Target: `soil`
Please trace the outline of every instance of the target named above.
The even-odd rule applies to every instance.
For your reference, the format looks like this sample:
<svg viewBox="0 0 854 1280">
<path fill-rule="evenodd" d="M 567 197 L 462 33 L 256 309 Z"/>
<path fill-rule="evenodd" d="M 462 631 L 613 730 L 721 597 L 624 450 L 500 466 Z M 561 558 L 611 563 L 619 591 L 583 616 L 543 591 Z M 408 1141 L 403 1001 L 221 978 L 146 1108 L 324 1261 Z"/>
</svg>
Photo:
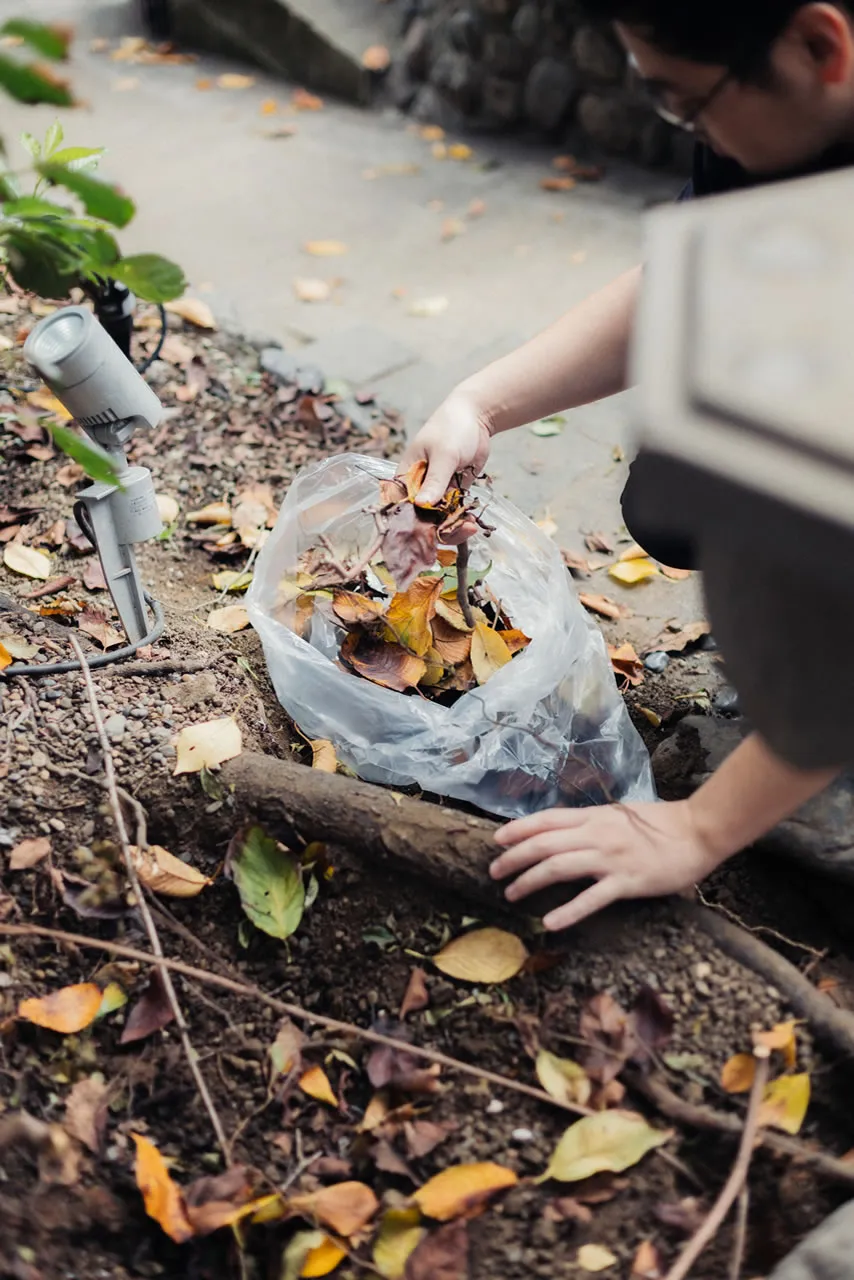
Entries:
<svg viewBox="0 0 854 1280">
<path fill-rule="evenodd" d="M 204 627 L 217 598 L 210 575 L 223 567 L 195 535 L 185 513 L 263 480 L 280 502 L 295 469 L 338 448 L 394 453 L 398 440 L 393 419 L 368 405 L 370 435 L 349 424 L 334 398 L 326 423 L 291 414 L 298 399 L 258 371 L 258 351 L 238 338 L 179 327 L 173 331 L 200 358 L 209 383 L 193 401 L 176 398 L 187 372 L 166 360 L 155 363 L 151 379 L 170 412 L 166 424 L 134 451 L 183 512 L 171 537 L 140 547 L 142 571 L 167 615 L 166 635 L 143 660 L 179 664 L 163 674 L 124 675 L 120 666 L 95 673 L 99 704 L 109 726 L 119 783 L 149 811 L 148 837 L 215 879 L 197 899 L 162 901 L 155 916 L 166 954 L 210 971 L 229 972 L 307 1010 L 401 1035 L 532 1085 L 537 1046 L 576 1058 L 581 1013 L 590 996 L 606 991 L 627 1008 L 645 985 L 659 991 L 675 1015 L 666 1068 L 672 1088 L 690 1100 L 744 1113 L 745 1099 L 724 1094 L 717 1081 L 725 1059 L 749 1048 L 751 1027 L 769 1027 L 789 1015 L 779 992 L 714 949 L 707 938 L 679 923 L 666 902 L 625 905 L 597 918 L 549 951 L 533 923 L 513 918 L 479 921 L 523 934 L 537 962 L 507 984 L 480 987 L 445 978 L 428 958 L 474 923 L 468 905 L 404 876 L 379 876 L 340 849 L 325 850 L 329 873 L 295 936 L 285 944 L 251 928 L 222 866 L 226 850 L 208 839 L 204 815 L 224 802 L 200 775 L 174 776 L 174 734 L 188 724 L 233 713 L 248 748 L 310 760 L 311 751 L 280 709 L 266 677 L 260 645 L 251 630 L 225 636 Z M 122 1029 L 147 977 L 137 966 L 52 941 L 0 940 L 0 1274 L 24 1280 L 171 1278 L 278 1280 L 293 1221 L 224 1231 L 178 1246 L 146 1214 L 133 1175 L 133 1132 L 156 1141 L 179 1185 L 222 1172 L 224 1164 L 172 1025 L 136 1043 L 120 1044 Z M 652 1239 L 669 1265 L 685 1238 L 685 1229 L 663 1223 L 660 1206 L 713 1201 L 735 1156 L 732 1138 L 678 1130 L 666 1148 L 679 1164 L 653 1154 L 618 1178 L 603 1174 L 590 1185 L 534 1184 L 569 1121 L 565 1113 L 519 1094 L 444 1070 L 436 1093 L 411 1099 L 423 1116 L 449 1127 L 445 1141 L 424 1157 L 410 1154 L 403 1134 L 391 1135 L 397 1166 L 356 1129 L 372 1096 L 364 1041 L 315 1031 L 305 1052 L 306 1063 L 323 1065 L 340 1102 L 337 1108 L 311 1100 L 291 1079 L 270 1080 L 269 1054 L 279 1020 L 270 1009 L 200 983 L 176 979 L 190 1037 L 237 1161 L 250 1168 L 259 1194 L 286 1185 L 299 1192 L 349 1177 L 367 1182 L 386 1205 L 398 1205 L 432 1174 L 459 1163 L 494 1160 L 518 1172 L 522 1182 L 469 1224 L 468 1276 L 473 1280 L 578 1277 L 577 1251 L 585 1242 L 606 1246 L 617 1259 L 604 1275 L 627 1277 L 640 1242 Z M 41 924 L 149 948 L 138 912 L 129 906 L 101 781 L 101 757 L 81 675 L 1 682 L 0 921 Z M 706 887 L 709 899 L 789 937 L 779 945 L 817 981 L 831 975 L 843 1001 L 852 972 L 845 941 L 832 935 L 804 879 L 743 856 Z M 762 1276 L 844 1198 L 844 1192 L 795 1163 L 758 1150 L 753 1162 L 745 1276 Z M 38 508 L 24 526 L 27 543 L 71 514 L 65 457 L 31 457 L 13 395 L 32 388 L 12 351 L 7 358 L 8 414 L 0 441 L 4 504 Z M 96 1072 L 111 1086 L 103 1134 L 64 1183 L 7 1124 L 19 1112 L 61 1126 L 72 1086 Z M 798 1066 L 812 1077 L 812 1101 L 801 1137 L 839 1155 L 854 1146 L 848 1068 L 819 1054 L 806 1027 L 798 1028 Z M 76 1035 L 61 1036 L 14 1017 L 21 999 L 89 980 L 121 983 L 130 1003 Z M 0 569 L 0 630 L 41 644 L 38 661 L 67 657 L 68 621 L 29 612 L 31 581 Z M 633 695 L 633 702 L 671 715 L 686 706 L 676 696 L 718 670 L 714 653 L 680 657 Z M 86 561 L 66 540 L 51 550 L 54 572 L 77 578 L 65 595 L 110 613 L 104 591 L 89 593 L 79 581 Z M 734 1233 L 727 1223 L 692 1273 L 702 1280 L 721 1280 L 728 1275 Z M 430 1003 L 400 1026 L 399 1006 L 414 966 L 425 968 Z M 30 870 L 11 871 L 8 853 L 20 840 L 45 835 L 51 853 Z M 337 1269 L 348 1280 L 371 1270 L 368 1238 Z M 16 314 L 1 315 L 13 340 L 33 321 L 23 298 Z M 652 747 L 663 734 L 638 712 L 638 722 Z M 574 1216 L 561 1216 L 566 1196 L 587 1201 Z M 225 567 L 243 569 L 252 552 L 243 546 Z M 665 1126 L 640 1098 L 624 1102 Z"/>
</svg>

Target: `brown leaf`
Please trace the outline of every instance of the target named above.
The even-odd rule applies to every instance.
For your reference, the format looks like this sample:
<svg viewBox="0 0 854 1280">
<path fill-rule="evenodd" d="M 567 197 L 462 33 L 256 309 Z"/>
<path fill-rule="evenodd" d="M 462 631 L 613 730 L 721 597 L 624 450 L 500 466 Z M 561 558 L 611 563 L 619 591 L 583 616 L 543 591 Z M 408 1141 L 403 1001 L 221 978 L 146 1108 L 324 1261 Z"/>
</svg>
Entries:
<svg viewBox="0 0 854 1280">
<path fill-rule="evenodd" d="M 433 1094 L 439 1089 L 438 1078 L 442 1069 L 437 1063 L 425 1068 L 421 1067 L 418 1062 L 404 1051 L 388 1046 L 379 1046 L 371 1052 L 366 1065 L 368 1078 L 375 1089 L 391 1088 L 405 1093 L 422 1094 Z"/>
<path fill-rule="evenodd" d="M 335 748 L 331 741 L 322 739 L 310 741 L 312 753 L 312 768 L 322 772 L 337 773 L 338 763 Z"/>
<path fill-rule="evenodd" d="M 302 1050 L 306 1042 L 306 1038 L 303 1032 L 292 1022 L 285 1018 L 269 1051 L 274 1079 L 299 1068 L 301 1062 Z"/>
<path fill-rule="evenodd" d="M 467 1280 L 469 1273 L 469 1241 L 467 1224 L 462 1219 L 448 1224 L 425 1237 L 408 1258 L 405 1273 L 405 1280 Z"/>
<path fill-rule="evenodd" d="M 189 364 L 194 355 L 194 349 L 183 339 L 175 334 L 168 334 L 165 339 L 160 354 L 160 359 L 179 366 Z"/>
<path fill-rule="evenodd" d="M 631 610 L 626 606 L 618 604 L 604 595 L 579 592 L 578 597 L 580 603 L 590 611 L 612 620 L 624 618 L 631 616 Z"/>
<path fill-rule="evenodd" d="M 375 622 L 384 613 L 386 605 L 384 601 L 371 599 L 356 592 L 337 588 L 333 593 L 332 608 L 338 619 L 346 625 L 351 626 L 361 625 L 368 626 Z"/>
<path fill-rule="evenodd" d="M 439 1221 L 446 1221 L 460 1217 L 472 1217 L 482 1212 L 488 1201 L 501 1191 L 518 1184 L 518 1175 L 512 1170 L 492 1162 L 483 1162 L 452 1166 L 437 1174 L 415 1192 L 413 1199 L 424 1215 Z"/>
<path fill-rule="evenodd" d="M 136 846 L 130 846 L 130 852 L 136 872 L 142 884 L 156 893 L 179 898 L 189 898 L 197 896 L 203 888 L 213 883 L 211 879 L 161 846 L 152 845 L 143 850 Z"/>
<path fill-rule="evenodd" d="M 563 192 L 571 190 L 575 187 L 577 181 L 573 177 L 566 175 L 558 177 L 546 177 L 540 180 L 540 187 L 544 190 L 550 192 Z"/>
<path fill-rule="evenodd" d="M 299 111 L 318 111 L 323 109 L 324 104 L 322 99 L 302 88 L 297 88 L 293 93 L 291 97 L 291 104 L 293 108 Z"/>
<path fill-rule="evenodd" d="M 689 624 L 674 632 L 666 629 L 649 647 L 650 651 L 661 651 L 669 653 L 683 652 L 686 648 L 700 640 L 711 631 L 711 624 L 706 621 L 699 621 Z"/>
<path fill-rule="evenodd" d="M 433 567 L 436 560 L 437 542 L 437 528 L 432 522 L 419 514 L 419 510 L 410 501 L 393 508 L 387 517 L 387 528 L 382 545 L 382 555 L 385 564 L 394 579 L 399 592 L 404 592 L 419 574 Z"/>
<path fill-rule="evenodd" d="M 631 1276 L 632 1280 L 663 1280 L 665 1272 L 663 1260 L 659 1250 L 651 1240 L 643 1240 L 639 1246 L 632 1264 Z"/>
<path fill-rule="evenodd" d="M 175 394 L 177 400 L 183 403 L 189 403 L 193 401 L 208 388 L 209 380 L 208 374 L 201 356 L 194 356 L 186 369 L 186 379 L 185 384 L 177 389 Z"/>
<path fill-rule="evenodd" d="M 626 642 L 618 646 L 608 645 L 608 652 L 611 662 L 612 669 L 618 678 L 618 685 L 623 689 L 629 686 L 635 687 L 643 683 L 645 672 L 643 664 L 632 645 Z"/>
<path fill-rule="evenodd" d="M 591 998 L 583 1008 L 580 1021 L 580 1035 L 590 1046 L 584 1057 L 583 1065 L 591 1079 L 604 1086 L 614 1080 L 637 1047 L 637 1041 L 630 1018 L 615 1000 L 608 993 L 600 993 Z"/>
<path fill-rule="evenodd" d="M 662 574 L 669 579 L 676 581 L 688 580 L 693 575 L 691 570 L 661 565 L 660 568 Z"/>
<path fill-rule="evenodd" d="M 72 575 L 68 574 L 51 580 L 36 587 L 24 595 L 24 599 L 29 600 L 41 598 L 54 594 L 76 583 L 77 579 Z"/>
<path fill-rule="evenodd" d="M 100 1073 L 78 1080 L 71 1090 L 66 1103 L 63 1125 L 67 1132 L 95 1154 L 99 1153 L 107 1118 L 107 1096 L 111 1090 Z"/>
<path fill-rule="evenodd" d="M 78 618 L 78 626 L 81 631 L 90 636 L 105 650 L 125 643 L 125 637 L 114 628 L 102 612 L 87 608 Z"/>
<path fill-rule="evenodd" d="M 410 977 L 400 1010 L 399 1017 L 401 1021 L 411 1012 L 415 1012 L 425 1009 L 429 1004 L 429 994 L 425 980 L 426 976 L 424 970 L 417 967 L 412 969 Z"/>
<path fill-rule="evenodd" d="M 106 590 L 107 586 L 100 560 L 96 556 L 87 561 L 84 567 L 82 578 L 84 586 L 91 591 Z"/>
<path fill-rule="evenodd" d="M 121 1044 L 133 1043 L 143 1039 L 169 1025 L 174 1019 L 174 1014 L 159 970 L 153 970 L 142 994 L 130 1011 L 120 1039 Z"/>
<path fill-rule="evenodd" d="M 401 692 L 416 686 L 428 669 L 424 660 L 411 654 L 398 644 L 378 641 L 357 633 L 350 633 L 342 645 L 339 657 L 359 674 L 377 684 Z"/>
<path fill-rule="evenodd" d="M 592 552 L 598 552 L 606 554 L 613 554 L 615 548 L 613 542 L 608 536 L 601 532 L 594 532 L 584 535 L 584 541 L 588 550 Z"/>
<path fill-rule="evenodd" d="M 471 650 L 472 638 L 471 633 L 457 628 L 437 613 L 431 624 L 433 636 L 433 646 L 442 661 L 447 665 L 455 667 L 469 659 Z M 448 604 L 441 600 L 438 604 Z"/>
<path fill-rule="evenodd" d="M 657 1219 L 664 1224 L 681 1231 L 688 1237 L 700 1229 L 706 1218 L 706 1214 L 701 1201 L 695 1197 L 687 1197 L 677 1202 L 664 1202 L 657 1205 L 653 1211 Z"/>
<path fill-rule="evenodd" d="M 216 321 L 210 308 L 206 303 L 198 299 L 186 297 L 164 303 L 165 311 L 176 315 L 198 328 L 206 330 L 215 330 L 217 326 Z"/>
<path fill-rule="evenodd" d="M 590 575 L 591 568 L 589 561 L 579 553 L 574 552 L 567 549 L 561 549 L 561 555 L 565 565 L 575 577 L 586 577 Z"/>
<path fill-rule="evenodd" d="M 549 1203 L 544 1210 L 544 1216 L 554 1221 L 574 1221 L 584 1225 L 589 1224 L 593 1219 L 592 1209 L 581 1203 L 574 1197 L 559 1197 Z"/>
<path fill-rule="evenodd" d="M 292 1211 L 316 1220 L 344 1237 L 350 1237 L 363 1228 L 375 1214 L 380 1204 L 371 1189 L 363 1183 L 352 1181 L 337 1184 L 308 1194 L 291 1197 L 287 1204 Z"/>
<path fill-rule="evenodd" d="M 404 1177 L 414 1183 L 418 1180 L 388 1139 L 380 1138 L 371 1148 L 371 1158 L 378 1169 L 393 1175 Z"/>
<path fill-rule="evenodd" d="M 39 837 L 22 840 L 12 849 L 9 858 L 9 871 L 18 871 L 28 869 L 34 866 L 49 854 L 51 850 L 51 842 L 49 837 Z"/>
<path fill-rule="evenodd" d="M 433 637 L 430 625 L 436 611 L 436 603 L 443 588 L 443 579 L 439 577 L 417 577 L 407 589 L 394 596 L 389 606 L 386 618 L 389 637 L 418 656 L 423 658 L 432 646 Z"/>
<path fill-rule="evenodd" d="M 62 1034 L 73 1034 L 82 1030 L 92 1023 L 100 1010 L 102 999 L 101 989 L 95 983 L 84 983 L 64 987 L 43 998 L 32 998 L 21 1001 L 18 1007 L 18 1017 Z"/>
<path fill-rule="evenodd" d="M 660 993 L 648 985 L 644 985 L 640 990 L 632 1006 L 630 1016 L 635 1037 L 639 1042 L 632 1055 L 635 1062 L 645 1062 L 653 1053 L 667 1046 L 673 1031 L 674 1015 L 672 1010 Z"/>
<path fill-rule="evenodd" d="M 523 632 L 519 629 L 515 628 L 509 628 L 498 633 L 512 656 L 523 650 L 531 643 L 531 639 Z"/>
<path fill-rule="evenodd" d="M 233 1166 L 221 1175 L 200 1177 L 187 1187 L 183 1196 L 186 1215 L 197 1236 L 205 1236 L 233 1222 L 241 1209 L 252 1199 L 253 1189 L 250 1173 L 246 1166 L 238 1164 Z"/>
<path fill-rule="evenodd" d="M 412 1159 L 422 1158 L 430 1153 L 448 1138 L 450 1130 L 449 1126 L 432 1122 L 427 1120 L 404 1121 L 403 1131 L 408 1153 Z"/>
<path fill-rule="evenodd" d="M 54 476 L 55 482 L 66 489 L 76 484 L 82 479 L 85 474 L 83 467 L 79 464 L 70 460 L 61 467 L 57 469 Z M 87 539 L 85 549 L 91 549 L 91 545 Z"/>
<path fill-rule="evenodd" d="M 213 610 L 208 615 L 206 622 L 208 628 L 222 634 L 234 634 L 250 627 L 250 619 L 246 607 L 242 605 L 226 605 Z"/>
</svg>

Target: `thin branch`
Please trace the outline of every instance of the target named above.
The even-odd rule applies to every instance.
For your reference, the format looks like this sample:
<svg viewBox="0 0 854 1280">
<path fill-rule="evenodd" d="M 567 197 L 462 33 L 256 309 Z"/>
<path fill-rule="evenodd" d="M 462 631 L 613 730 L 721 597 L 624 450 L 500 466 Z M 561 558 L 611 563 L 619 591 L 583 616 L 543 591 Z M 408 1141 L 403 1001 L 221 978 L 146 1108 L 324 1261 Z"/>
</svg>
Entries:
<svg viewBox="0 0 854 1280">
<path fill-rule="evenodd" d="M 211 1121 L 219 1146 L 228 1160 L 228 1142 L 216 1108 L 198 1064 L 195 1052 L 189 1037 L 189 1032 L 168 967 L 165 962 L 158 933 L 133 861 L 116 779 L 111 746 L 104 725 L 90 668 L 79 642 L 73 635 L 70 642 L 80 665 L 103 755 L 104 770 L 111 810 L 129 881 L 134 891 L 139 909 L 153 953 L 151 960 L 160 971 L 166 993 L 176 1024 L 190 1071 Z"/>
<path fill-rule="evenodd" d="M 740 1280 L 745 1251 L 748 1216 L 750 1197 L 748 1188 L 745 1184 L 738 1197 L 737 1210 L 733 1248 L 729 1271 L 728 1280 Z"/>
<path fill-rule="evenodd" d="M 469 1075 L 498 1087 L 529 1096 L 540 1102 L 576 1115 L 585 1116 L 596 1114 L 590 1108 L 556 1100 L 544 1091 L 534 1087 L 454 1058 L 435 1050 L 410 1044 L 402 1040 L 313 1012 L 271 996 L 256 986 L 244 983 L 168 958 L 156 956 L 137 948 L 84 935 L 39 926 L 0 924 L 0 936 L 41 937 L 70 945 L 101 950 L 145 964 L 153 964 L 201 982 L 228 990 L 238 995 L 264 1003 L 282 1015 L 304 1022 L 315 1024 L 345 1035 L 397 1050 L 414 1058 L 430 1062 Z M 854 1181 L 854 1165 L 849 1173 Z"/>
<path fill-rule="evenodd" d="M 474 631 L 475 622 L 469 598 L 469 562 L 470 550 L 468 542 L 464 541 L 458 545 L 456 562 L 457 576 L 457 599 L 463 614 L 464 621 L 470 629 Z"/>
<path fill-rule="evenodd" d="M 750 1095 L 748 1109 L 737 1156 L 729 1177 L 717 1200 L 704 1221 L 689 1241 L 674 1265 L 667 1273 L 665 1280 L 684 1280 L 700 1255 L 719 1230 L 734 1202 L 745 1186 L 756 1141 L 758 1129 L 759 1111 L 768 1077 L 770 1050 L 764 1046 L 755 1046 L 754 1051 L 756 1069 Z"/>
<path fill-rule="evenodd" d="M 709 901 L 705 896 L 700 886 L 696 886 L 696 893 L 698 900 L 707 908 L 723 915 L 745 931 L 755 935 L 764 934 L 794 949 L 805 951 L 816 960 L 823 959 L 827 954 L 827 950 L 820 950 L 808 944 L 800 942 L 767 925 L 750 926 L 739 916 L 725 905 Z"/>
</svg>

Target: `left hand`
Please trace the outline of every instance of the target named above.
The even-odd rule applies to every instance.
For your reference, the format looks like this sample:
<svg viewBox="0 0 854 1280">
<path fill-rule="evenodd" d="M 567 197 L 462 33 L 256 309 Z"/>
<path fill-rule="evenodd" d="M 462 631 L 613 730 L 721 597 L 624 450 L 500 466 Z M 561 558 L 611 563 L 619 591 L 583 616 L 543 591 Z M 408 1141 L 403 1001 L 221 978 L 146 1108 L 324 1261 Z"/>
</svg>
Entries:
<svg viewBox="0 0 854 1280">
<path fill-rule="evenodd" d="M 554 808 L 507 824 L 496 834 L 496 842 L 505 849 L 489 868 L 494 879 L 516 876 L 505 892 L 511 903 L 561 882 L 592 878 L 596 883 L 545 916 L 543 924 L 550 932 L 567 928 L 620 899 L 662 896 L 690 888 L 718 865 L 730 851 L 717 851 L 698 824 L 690 800 L 673 802 L 615 805 L 582 809 Z"/>
</svg>

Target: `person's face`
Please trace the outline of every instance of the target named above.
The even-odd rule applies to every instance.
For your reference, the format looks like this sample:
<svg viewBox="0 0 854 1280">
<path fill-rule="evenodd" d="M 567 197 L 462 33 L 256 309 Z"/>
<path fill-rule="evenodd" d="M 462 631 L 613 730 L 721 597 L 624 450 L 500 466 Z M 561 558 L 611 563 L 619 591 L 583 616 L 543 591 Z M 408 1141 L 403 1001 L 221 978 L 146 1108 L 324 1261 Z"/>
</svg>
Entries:
<svg viewBox="0 0 854 1280">
<path fill-rule="evenodd" d="M 854 43 L 851 24 L 841 10 L 830 4 L 812 3 L 799 8 L 786 31 L 772 47 L 765 73 L 757 83 L 737 79 L 729 67 L 703 64 L 665 54 L 630 28 L 617 23 L 617 33 L 639 73 L 669 112 L 683 119 L 694 119 L 697 135 L 720 154 L 737 160 L 748 171 L 760 174 L 792 171 L 821 155 L 828 147 L 848 136 L 854 140 Z"/>
</svg>

